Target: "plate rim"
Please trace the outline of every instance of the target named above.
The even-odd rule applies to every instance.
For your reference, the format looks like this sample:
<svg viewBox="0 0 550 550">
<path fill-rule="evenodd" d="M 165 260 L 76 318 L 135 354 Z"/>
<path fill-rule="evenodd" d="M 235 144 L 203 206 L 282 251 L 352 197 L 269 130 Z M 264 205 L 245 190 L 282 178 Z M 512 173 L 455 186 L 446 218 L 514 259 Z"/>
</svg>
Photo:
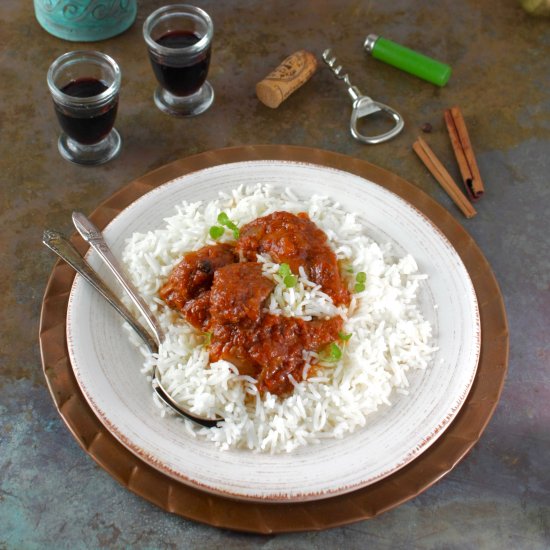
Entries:
<svg viewBox="0 0 550 550">
<path fill-rule="evenodd" d="M 336 153 L 296 146 L 246 146 L 210 151 L 176 161 L 147 174 L 124 187 L 94 211 L 92 219 L 102 227 L 121 210 L 120 205 L 129 204 L 148 190 L 176 177 L 210 166 L 246 160 L 290 160 L 336 168 L 368 179 L 392 191 L 411 204 L 432 222 L 453 245 L 466 267 L 479 299 L 479 290 L 491 289 L 493 300 L 485 301 L 484 305 L 490 304 L 496 331 L 487 332 L 482 328 L 489 318 L 485 314 L 481 314 L 482 332 L 482 359 L 488 349 L 484 338 L 491 339 L 490 352 L 497 356 L 500 376 L 492 377 L 491 400 L 484 399 L 482 414 L 477 414 L 476 428 L 469 427 L 470 435 L 446 457 L 446 466 L 434 475 L 419 481 L 415 490 L 387 497 L 377 504 L 371 502 L 370 509 L 357 516 L 357 511 L 337 520 L 296 522 L 292 520 L 286 523 L 276 520 L 277 525 L 267 525 L 265 516 L 260 523 L 255 525 L 225 518 L 221 524 L 226 527 L 257 532 L 278 532 L 338 525 L 376 515 L 409 499 L 427 488 L 453 467 L 476 442 L 490 419 L 502 390 L 508 359 L 508 330 L 504 307 L 498 286 L 487 262 L 471 238 L 452 216 L 420 190 L 398 176 L 364 161 Z M 51 392 L 63 418 L 77 439 L 100 465 L 116 477 L 117 464 L 113 457 L 105 462 L 95 450 L 95 446 L 86 444 L 81 431 L 75 428 L 83 407 L 81 402 L 77 408 L 78 414 L 65 405 L 78 397 L 78 388 L 71 388 L 69 402 L 59 396 L 57 380 L 53 380 L 50 349 L 52 331 L 46 327 L 51 321 L 52 300 L 59 287 L 58 277 L 70 283 L 74 277 L 59 261 L 53 270 L 44 298 L 40 331 L 41 350 L 45 374 Z M 344 496 L 361 498 L 369 487 L 377 492 L 384 488 L 384 481 L 395 483 L 397 479 L 407 474 L 402 471 L 415 470 L 415 464 L 423 457 L 424 453 L 402 469 L 379 482 Z M 219 520 L 189 511 L 183 507 L 161 501 L 160 505 L 184 516 L 214 524 Z M 158 491 L 147 491 L 142 487 L 138 490 L 126 481 L 126 486 L 150 500 L 158 502 Z M 67 364 L 65 341 L 62 365 L 70 372 L 65 372 L 65 386 L 70 386 L 71 363 Z M 320 500 L 298 503 L 306 508 L 308 504 L 323 506 L 326 501 L 336 501 L 341 497 L 331 497 Z M 464 405 L 468 402 L 479 381 L 477 377 Z M 466 415 L 462 410 L 449 428 Z M 444 446 L 444 436 L 433 444 L 438 447 Z M 63 311 L 57 311 L 58 320 L 64 324 Z M 432 448 L 426 451 L 430 457 L 438 452 Z M 470 269 L 477 266 L 476 278 L 472 276 Z M 97 425 L 94 442 L 100 437 Z M 208 498 L 225 499 L 209 493 Z M 269 504 L 264 504 L 263 516 L 269 508 Z M 180 492 L 181 488 L 172 488 L 171 493 Z M 291 506 L 295 504 L 284 503 L 276 506 Z M 143 471 L 143 464 L 138 464 L 136 468 Z M 254 501 L 241 501 L 241 506 Z M 82 250 L 84 244 L 76 238 Z M 471 256 L 475 256 L 475 262 L 469 261 Z M 57 345 L 60 337 L 57 330 Z"/>
</svg>

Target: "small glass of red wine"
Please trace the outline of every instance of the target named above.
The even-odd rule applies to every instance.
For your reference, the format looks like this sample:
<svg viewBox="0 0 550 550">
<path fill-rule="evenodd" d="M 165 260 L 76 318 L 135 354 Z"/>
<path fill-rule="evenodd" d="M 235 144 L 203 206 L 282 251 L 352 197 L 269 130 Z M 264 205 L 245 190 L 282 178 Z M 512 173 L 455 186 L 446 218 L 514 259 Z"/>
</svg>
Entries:
<svg viewBox="0 0 550 550">
<path fill-rule="evenodd" d="M 160 8 L 152 13 L 144 22 L 143 35 L 148 48 L 151 64 L 159 85 L 154 94 L 154 100 L 157 107 L 167 114 L 186 117 L 200 114 L 210 107 L 214 99 L 214 92 L 210 83 L 206 80 L 210 62 L 213 33 L 213 24 L 209 15 L 200 8 L 183 4 L 176 4 Z"/>
<path fill-rule="evenodd" d="M 119 153 L 121 148 L 121 139 L 119 133 L 113 128 L 116 116 L 121 79 L 121 73 L 117 64 L 111 57 L 96 51 L 75 51 L 64 54 L 54 61 L 48 70 L 47 79 L 48 86 L 53 99 L 54 108 L 62 130 L 58 143 L 59 152 L 65 159 L 79 164 L 96 165 L 109 161 Z"/>
</svg>

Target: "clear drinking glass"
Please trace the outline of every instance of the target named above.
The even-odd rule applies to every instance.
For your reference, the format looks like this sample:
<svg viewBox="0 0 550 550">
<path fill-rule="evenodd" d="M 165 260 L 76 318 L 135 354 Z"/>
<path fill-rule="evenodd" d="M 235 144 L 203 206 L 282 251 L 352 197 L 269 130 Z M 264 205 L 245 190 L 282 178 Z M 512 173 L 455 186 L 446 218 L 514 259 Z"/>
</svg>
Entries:
<svg viewBox="0 0 550 550">
<path fill-rule="evenodd" d="M 200 114 L 209 108 L 215 98 L 212 86 L 206 80 L 210 62 L 213 33 L 213 24 L 209 15 L 200 8 L 183 4 L 176 4 L 160 8 L 151 14 L 144 23 L 143 35 L 147 45 L 153 70 L 160 85 L 154 93 L 154 102 L 160 110 L 171 115 L 180 116 L 192 116 Z"/>
<path fill-rule="evenodd" d="M 121 79 L 121 73 L 117 64 L 111 57 L 96 51 L 75 51 L 64 54 L 54 61 L 48 70 L 47 79 L 48 86 L 53 99 L 55 111 L 62 129 L 58 142 L 59 153 L 66 159 L 79 164 L 96 165 L 104 163 L 115 157 L 121 149 L 121 139 L 119 133 L 113 127 L 116 117 Z"/>
</svg>

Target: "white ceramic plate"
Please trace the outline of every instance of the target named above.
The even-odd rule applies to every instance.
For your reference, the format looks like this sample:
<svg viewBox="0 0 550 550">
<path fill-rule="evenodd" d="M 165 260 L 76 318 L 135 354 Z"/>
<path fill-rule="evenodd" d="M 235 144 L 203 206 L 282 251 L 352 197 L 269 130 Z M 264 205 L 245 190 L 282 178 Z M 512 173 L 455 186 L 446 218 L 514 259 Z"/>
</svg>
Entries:
<svg viewBox="0 0 550 550">
<path fill-rule="evenodd" d="M 345 208 L 362 216 L 369 236 L 380 243 L 391 242 L 400 256 L 410 252 L 415 258 L 420 271 L 430 276 L 421 286 L 419 296 L 422 313 L 433 325 L 435 343 L 439 348 L 429 369 L 410 374 L 410 395 L 393 394 L 393 405 L 372 415 L 366 427 L 347 437 L 299 449 L 291 454 L 267 455 L 243 451 L 220 451 L 211 443 L 191 438 L 177 418 L 161 418 L 153 402 L 150 385 L 139 372 L 142 361 L 138 350 L 129 343 L 119 315 L 78 275 L 72 288 L 67 315 L 67 336 L 70 359 L 78 382 L 90 405 L 112 434 L 134 453 L 154 467 L 192 486 L 218 494 L 242 499 L 286 502 L 312 500 L 345 493 L 375 482 L 404 466 L 428 448 L 443 432 L 459 411 L 474 380 L 479 357 L 481 337 L 478 308 L 474 289 L 466 269 L 453 247 L 430 221 L 398 196 L 371 182 L 349 173 L 316 165 L 281 161 L 250 161 L 218 166 L 195 172 L 172 181 L 143 196 L 118 215 L 103 232 L 116 255 L 120 257 L 126 239 L 135 231 L 142 232 L 160 227 L 164 218 L 173 213 L 174 205 L 184 200 L 211 200 L 222 190 L 229 190 L 241 184 L 269 183 L 281 187 L 288 186 L 305 200 L 313 193 L 331 196 Z M 92 251 L 88 260 L 115 289 L 117 285 Z"/>
</svg>

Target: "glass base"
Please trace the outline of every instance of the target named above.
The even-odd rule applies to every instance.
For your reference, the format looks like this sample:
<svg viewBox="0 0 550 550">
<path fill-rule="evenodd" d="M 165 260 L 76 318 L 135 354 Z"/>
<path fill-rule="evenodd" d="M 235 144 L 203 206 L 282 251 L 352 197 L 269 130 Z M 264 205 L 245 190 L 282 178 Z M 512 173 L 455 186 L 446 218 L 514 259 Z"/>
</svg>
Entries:
<svg viewBox="0 0 550 550">
<path fill-rule="evenodd" d="M 62 157 L 71 162 L 84 165 L 99 165 L 108 162 L 118 155 L 121 149 L 122 141 L 120 136 L 116 129 L 112 129 L 108 136 L 98 143 L 91 145 L 87 145 L 79 143 L 63 133 L 59 138 L 58 143 L 58 149 Z"/>
<path fill-rule="evenodd" d="M 156 106 L 162 111 L 172 116 L 187 117 L 197 116 L 207 110 L 212 104 L 214 100 L 214 92 L 212 87 L 207 80 L 200 89 L 192 95 L 183 97 L 175 96 L 160 86 L 155 90 L 154 99 Z"/>
</svg>

